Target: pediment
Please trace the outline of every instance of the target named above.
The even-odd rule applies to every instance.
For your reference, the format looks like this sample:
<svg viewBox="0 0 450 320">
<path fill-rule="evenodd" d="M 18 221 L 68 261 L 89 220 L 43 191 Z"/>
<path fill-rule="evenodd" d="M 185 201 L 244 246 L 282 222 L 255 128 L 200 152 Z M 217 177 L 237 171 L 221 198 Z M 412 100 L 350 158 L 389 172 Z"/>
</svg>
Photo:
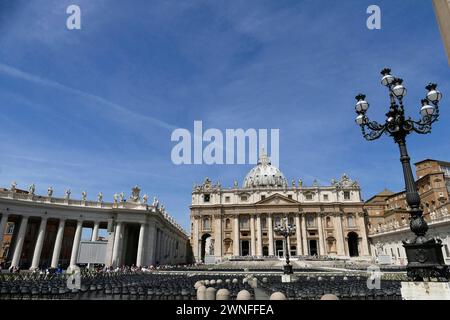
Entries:
<svg viewBox="0 0 450 320">
<path fill-rule="evenodd" d="M 298 202 L 294 200 L 280 194 L 274 194 L 264 199 L 259 201 L 255 204 L 274 205 L 293 204 L 297 204 Z"/>
</svg>

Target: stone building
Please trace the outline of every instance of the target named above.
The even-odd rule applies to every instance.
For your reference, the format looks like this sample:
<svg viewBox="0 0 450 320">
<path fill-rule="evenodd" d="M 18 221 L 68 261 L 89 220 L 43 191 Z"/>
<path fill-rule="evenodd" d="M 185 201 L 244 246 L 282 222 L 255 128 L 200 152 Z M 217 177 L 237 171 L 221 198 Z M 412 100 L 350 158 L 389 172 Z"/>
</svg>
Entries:
<svg viewBox="0 0 450 320">
<path fill-rule="evenodd" d="M 302 180 L 293 181 L 289 184 L 281 171 L 272 165 L 267 155 L 262 154 L 256 166 L 250 170 L 240 187 L 236 180 L 231 188 L 224 188 L 219 183 L 213 184 L 207 177 L 202 185 L 193 186 L 191 210 L 191 241 L 193 253 L 196 261 L 217 261 L 245 256 L 249 258 L 261 258 L 267 256 L 284 256 L 284 238 L 273 233 L 275 225 L 280 224 L 286 216 L 289 223 L 296 226 L 296 233 L 289 240 L 288 247 L 292 256 L 312 255 L 344 257 L 351 256 L 370 256 L 366 232 L 364 211 L 358 183 L 352 180 L 345 174 L 337 181 L 333 179 L 329 186 L 319 186 L 316 181 L 310 186 L 303 185 Z"/>
<path fill-rule="evenodd" d="M 66 190 L 64 198 L 53 197 L 53 189 L 49 187 L 47 196 L 35 195 L 35 186 L 31 185 L 28 191 L 18 190 L 14 182 L 9 189 L 0 189 L 0 244 L 2 261 L 6 267 L 15 266 L 23 268 L 54 267 L 60 265 L 64 267 L 76 265 L 79 261 L 81 236 L 83 228 L 92 228 L 90 240 L 106 247 L 102 263 L 108 266 L 135 265 L 140 266 L 185 263 L 189 256 L 188 236 L 159 203 L 155 198 L 152 204 L 147 204 L 147 195 L 141 197 L 139 187 L 134 187 L 128 200 L 123 193 L 114 195 L 114 202 L 104 202 L 102 193 L 98 194 L 97 201 L 87 200 L 87 193 L 83 191 L 81 200 L 71 199 L 71 190 Z M 98 233 L 103 228 L 107 236 L 107 243 L 103 242 Z"/>
<path fill-rule="evenodd" d="M 396 193 L 386 190 L 369 199 L 365 204 L 365 209 L 368 215 L 368 222 L 369 240 L 372 254 L 375 258 L 379 255 L 390 255 L 394 264 L 407 264 L 406 254 L 401 241 L 412 237 L 412 233 L 409 228 L 409 215 L 407 209 L 407 205 L 404 191 Z M 449 212 L 450 206 L 449 196 L 450 192 L 450 162 L 428 159 L 415 163 L 417 180 L 416 181 L 424 212 L 424 217 L 429 226 L 428 236 L 433 237 L 439 237 L 443 242 L 443 252 L 446 262 L 450 264 L 450 253 L 449 249 L 450 241 L 450 216 Z"/>
</svg>

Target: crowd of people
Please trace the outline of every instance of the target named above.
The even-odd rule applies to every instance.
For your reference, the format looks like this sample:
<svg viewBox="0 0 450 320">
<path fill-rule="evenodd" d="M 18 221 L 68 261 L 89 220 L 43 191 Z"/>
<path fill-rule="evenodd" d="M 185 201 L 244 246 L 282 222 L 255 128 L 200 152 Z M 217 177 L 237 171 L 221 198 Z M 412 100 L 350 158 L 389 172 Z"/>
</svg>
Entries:
<svg viewBox="0 0 450 320">
<path fill-rule="evenodd" d="M 124 273 L 126 274 L 140 272 L 148 272 L 168 270 L 183 270 L 190 269 L 198 267 L 202 264 L 198 264 L 163 265 L 159 265 L 139 266 L 133 265 L 129 266 L 125 265 L 114 267 L 110 266 L 108 267 L 103 264 L 85 265 L 77 265 L 82 270 L 88 270 L 95 273 Z M 16 266 L 5 269 L 0 265 L 0 272 L 6 272 L 14 274 L 18 274 L 24 271 L 34 274 L 46 275 L 51 274 L 60 274 L 64 273 L 64 268 L 60 265 L 55 268 L 47 267 L 31 269 L 22 269 Z"/>
</svg>

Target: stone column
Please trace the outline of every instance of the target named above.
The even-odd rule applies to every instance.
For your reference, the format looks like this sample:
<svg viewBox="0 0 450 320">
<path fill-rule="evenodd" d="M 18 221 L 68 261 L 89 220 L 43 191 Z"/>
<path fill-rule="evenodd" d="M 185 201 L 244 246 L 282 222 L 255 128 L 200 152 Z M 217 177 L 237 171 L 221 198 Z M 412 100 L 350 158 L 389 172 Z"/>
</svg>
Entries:
<svg viewBox="0 0 450 320">
<path fill-rule="evenodd" d="M 156 259 L 155 255 L 156 251 L 156 240 L 157 242 L 156 235 L 156 229 L 155 224 L 151 222 L 149 226 L 148 239 L 147 256 L 147 260 L 149 265 L 155 265 L 155 261 Z"/>
<path fill-rule="evenodd" d="M 171 236 L 168 235 L 167 238 L 168 239 L 167 244 L 167 255 L 168 263 L 171 263 L 172 259 L 171 261 L 172 253 L 172 241 L 173 241 L 171 237 Z"/>
<path fill-rule="evenodd" d="M 301 215 L 301 227 L 303 239 L 303 254 L 305 255 L 309 255 L 308 248 L 307 232 L 306 225 L 306 216 L 303 212 Z"/>
<path fill-rule="evenodd" d="M 250 218 L 250 224 L 251 242 L 251 254 L 252 256 L 256 255 L 256 243 L 255 230 L 254 215 L 251 215 Z"/>
<path fill-rule="evenodd" d="M 192 240 L 192 243 L 191 243 L 194 259 L 195 262 L 199 262 L 201 259 L 201 257 L 199 251 L 199 245 L 198 247 L 199 241 L 199 232 L 198 221 L 199 221 L 197 217 L 193 216 L 191 220 L 192 222 L 193 220 Z"/>
<path fill-rule="evenodd" d="M 144 247 L 146 231 L 146 223 L 141 223 L 140 228 L 138 244 L 138 249 L 137 253 L 136 266 L 140 267 L 143 266 L 144 262 Z"/>
<path fill-rule="evenodd" d="M 11 267 L 18 267 L 20 263 L 21 254 L 27 228 L 28 221 L 28 217 L 24 216 L 23 215 L 22 219 L 17 237 L 12 260 Z"/>
<path fill-rule="evenodd" d="M 71 253 L 70 266 L 74 266 L 76 265 L 76 261 L 78 257 L 78 252 L 81 239 L 82 230 L 82 226 L 83 222 L 81 221 L 77 221 L 77 225 L 75 234 Z"/>
<path fill-rule="evenodd" d="M 170 264 L 171 260 L 171 241 L 172 241 L 169 235 L 166 235 L 166 264 Z"/>
<path fill-rule="evenodd" d="M 114 235 L 115 235 L 114 240 L 112 263 L 113 267 L 117 267 L 120 266 L 120 249 L 122 234 L 122 222 L 117 222 L 117 223 Z"/>
<path fill-rule="evenodd" d="M 154 250 L 155 264 L 155 266 L 158 261 L 159 263 L 159 229 L 155 223 L 154 229 L 155 227 L 155 237 Z"/>
<path fill-rule="evenodd" d="M 361 233 L 361 238 L 362 246 L 361 251 L 362 249 L 361 255 L 364 256 L 369 256 L 368 243 L 367 235 L 366 230 L 366 226 L 364 218 L 364 214 L 365 213 L 361 212 L 357 214 L 357 219 Z"/>
<path fill-rule="evenodd" d="M 261 220 L 260 214 L 259 216 L 258 214 L 256 221 L 257 236 L 257 240 L 256 255 L 258 256 L 262 256 L 262 245 L 263 247 L 262 239 Z"/>
<path fill-rule="evenodd" d="M 320 213 L 318 214 L 317 215 L 317 219 L 319 238 L 319 255 L 323 255 L 322 256 L 326 255 L 325 249 L 324 246 L 323 226 L 322 223 L 322 214 Z"/>
<path fill-rule="evenodd" d="M 269 255 L 272 256 L 274 255 L 274 244 L 273 231 L 273 227 L 272 214 L 269 214 L 267 218 L 268 226 L 269 249 Z"/>
<path fill-rule="evenodd" d="M 296 236 L 297 254 L 298 256 L 302 255 L 303 250 L 302 249 L 301 229 L 300 222 L 300 218 L 298 214 L 296 214 L 295 218 L 296 232 Z"/>
<path fill-rule="evenodd" d="M 184 242 L 182 238 L 180 238 L 179 243 L 179 248 L 178 250 L 179 254 L 178 254 L 180 258 L 183 258 L 183 262 L 185 262 L 185 246 Z"/>
<path fill-rule="evenodd" d="M 99 223 L 101 222 L 96 221 L 95 223 L 94 221 L 94 226 L 92 234 L 91 241 L 96 241 L 98 237 L 99 227 Z"/>
<path fill-rule="evenodd" d="M 165 237 L 164 233 L 161 228 L 160 231 L 160 235 L 159 250 L 159 254 L 160 260 L 159 258 L 160 264 L 163 264 L 165 259 L 165 250 L 164 252 L 165 245 L 164 240 L 165 242 Z"/>
<path fill-rule="evenodd" d="M 8 221 L 9 215 L 7 214 L 3 214 L 1 219 L 0 222 L 0 247 L 2 247 L 3 243 L 3 237 L 5 232 L 5 228 Z"/>
<path fill-rule="evenodd" d="M 165 264 L 167 260 L 167 237 L 164 231 L 162 234 L 162 262 Z"/>
<path fill-rule="evenodd" d="M 45 233 L 47 224 L 47 217 L 43 217 L 41 220 L 40 224 L 37 238 L 33 254 L 32 262 L 30 270 L 31 269 L 35 269 L 39 267 L 40 258 L 44 241 L 45 237 Z"/>
<path fill-rule="evenodd" d="M 167 260 L 167 236 L 165 232 L 165 230 L 162 234 L 162 260 L 164 263 L 165 264 Z"/>
<path fill-rule="evenodd" d="M 172 258 L 170 259 L 173 259 L 175 255 L 175 242 L 174 238 L 171 238 L 170 245 L 170 255 L 168 255 Z M 170 262 L 173 263 L 173 260 Z"/>
<path fill-rule="evenodd" d="M 161 229 L 159 229 L 158 242 L 158 258 L 159 264 L 162 264 L 163 262 L 163 244 L 162 246 L 163 239 L 163 234 Z"/>
<path fill-rule="evenodd" d="M 169 248 L 168 253 L 168 257 L 170 261 L 168 262 L 172 263 L 173 261 L 172 262 L 173 254 L 173 244 L 174 242 L 172 237 L 170 235 L 169 237 L 169 243 L 168 241 Z"/>
<path fill-rule="evenodd" d="M 214 245 L 214 256 L 217 257 L 222 257 L 222 219 L 221 215 L 216 215 L 214 216 L 215 220 L 215 225 L 214 236 L 215 240 Z"/>
<path fill-rule="evenodd" d="M 239 215 L 236 214 L 234 217 L 234 229 L 233 250 L 233 255 L 236 256 L 240 256 L 240 243 L 239 220 Z"/>
<path fill-rule="evenodd" d="M 169 235 L 166 234 L 165 240 L 166 238 L 165 245 L 165 249 L 166 263 L 169 263 L 170 255 L 170 239 Z"/>
<path fill-rule="evenodd" d="M 342 226 L 342 217 L 341 213 L 338 213 L 335 217 L 335 222 L 336 220 L 335 227 L 336 225 L 337 244 L 337 254 L 340 256 L 345 256 L 344 243 L 343 231 Z"/>
<path fill-rule="evenodd" d="M 56 268 L 58 266 L 60 253 L 64 234 L 65 221 L 64 219 L 60 219 L 54 246 L 52 257 L 51 266 L 52 268 Z"/>
</svg>

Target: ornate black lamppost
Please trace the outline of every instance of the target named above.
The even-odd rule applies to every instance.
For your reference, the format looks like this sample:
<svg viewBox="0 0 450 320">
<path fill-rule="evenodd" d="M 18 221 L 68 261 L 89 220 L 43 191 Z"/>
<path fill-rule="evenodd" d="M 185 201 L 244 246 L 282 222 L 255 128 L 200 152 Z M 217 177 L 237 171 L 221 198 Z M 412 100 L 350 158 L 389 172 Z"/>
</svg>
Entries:
<svg viewBox="0 0 450 320">
<path fill-rule="evenodd" d="M 369 119 L 366 115 L 369 105 L 365 99 L 365 95 L 361 94 L 356 96 L 357 103 L 355 107 L 357 115 L 356 122 L 361 127 L 364 138 L 368 140 L 375 140 L 385 133 L 393 138 L 400 148 L 400 160 L 402 164 L 406 191 L 406 199 L 410 216 L 410 229 L 415 235 L 414 239 L 402 241 L 408 258 L 407 275 L 411 280 L 418 281 L 435 278 L 439 281 L 448 281 L 449 271 L 443 260 L 441 239 L 427 238 L 428 225 L 424 219 L 419 196 L 412 171 L 406 145 L 406 136 L 413 132 L 424 134 L 430 133 L 432 125 L 439 118 L 439 109 L 438 104 L 443 95 L 436 89 L 438 85 L 431 83 L 425 87 L 428 91 L 425 99 L 421 100 L 422 105 L 420 112 L 422 118 L 417 121 L 405 116 L 403 99 L 406 94 L 406 89 L 403 85 L 403 80 L 392 75 L 390 69 L 386 68 L 381 71 L 382 76 L 381 83 L 388 88 L 390 99 L 390 108 L 386 116 L 386 121 L 383 125 Z"/>
<path fill-rule="evenodd" d="M 284 274 L 293 274 L 292 265 L 290 265 L 289 255 L 288 238 L 289 237 L 294 234 L 296 230 L 296 226 L 294 225 L 290 225 L 287 218 L 282 218 L 283 225 L 276 225 L 274 229 L 275 233 L 284 237 L 285 239 L 284 243 L 285 247 L 285 251 L 286 263 L 284 266 Z"/>
</svg>

